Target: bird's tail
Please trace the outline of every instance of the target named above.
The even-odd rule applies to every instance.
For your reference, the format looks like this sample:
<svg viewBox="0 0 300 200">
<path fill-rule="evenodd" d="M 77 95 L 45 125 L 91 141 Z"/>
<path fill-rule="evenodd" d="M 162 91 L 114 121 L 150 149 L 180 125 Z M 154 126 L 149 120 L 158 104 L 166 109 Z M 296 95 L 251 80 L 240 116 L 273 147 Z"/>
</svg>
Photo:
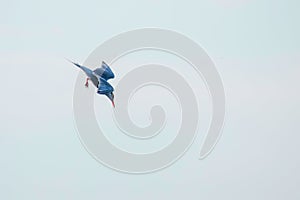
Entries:
<svg viewBox="0 0 300 200">
<path fill-rule="evenodd" d="M 82 69 L 82 66 L 66 58 L 65 59 L 69 62 Z"/>
<path fill-rule="evenodd" d="M 90 69 L 86 67 L 71 61 L 72 60 L 70 60 L 66 58 L 65 59 L 73 64 L 79 68 L 84 71 L 85 74 L 89 77 L 91 77 L 93 75 L 93 71 Z"/>
</svg>

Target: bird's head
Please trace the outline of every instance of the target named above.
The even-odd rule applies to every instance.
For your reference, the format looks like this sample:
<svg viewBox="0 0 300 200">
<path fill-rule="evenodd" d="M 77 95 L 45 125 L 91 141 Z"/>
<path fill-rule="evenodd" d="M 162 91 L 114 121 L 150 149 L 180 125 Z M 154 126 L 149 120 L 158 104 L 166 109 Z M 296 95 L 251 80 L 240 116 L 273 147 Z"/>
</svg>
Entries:
<svg viewBox="0 0 300 200">
<path fill-rule="evenodd" d="M 107 93 L 106 96 L 111 100 L 113 107 L 115 107 L 114 100 L 114 96 L 113 92 L 109 92 L 111 93 Z"/>
</svg>

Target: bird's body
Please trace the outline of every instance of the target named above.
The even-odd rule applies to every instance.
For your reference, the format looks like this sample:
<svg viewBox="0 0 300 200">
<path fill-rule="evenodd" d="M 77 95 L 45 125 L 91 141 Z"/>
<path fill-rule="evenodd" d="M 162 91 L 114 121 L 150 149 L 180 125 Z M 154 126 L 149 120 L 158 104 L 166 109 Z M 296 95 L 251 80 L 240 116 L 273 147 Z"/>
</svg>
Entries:
<svg viewBox="0 0 300 200">
<path fill-rule="evenodd" d="M 88 87 L 88 81 L 90 80 L 97 89 L 98 87 L 97 93 L 102 95 L 106 95 L 111 101 L 114 107 L 115 107 L 114 102 L 114 95 L 113 93 L 114 89 L 107 81 L 108 79 L 112 79 L 115 77 L 114 74 L 108 65 L 103 61 L 101 67 L 94 70 L 92 70 L 86 67 L 70 61 L 72 63 L 79 68 L 84 71 L 84 72 L 87 76 L 88 77 L 86 81 L 85 86 Z"/>
</svg>

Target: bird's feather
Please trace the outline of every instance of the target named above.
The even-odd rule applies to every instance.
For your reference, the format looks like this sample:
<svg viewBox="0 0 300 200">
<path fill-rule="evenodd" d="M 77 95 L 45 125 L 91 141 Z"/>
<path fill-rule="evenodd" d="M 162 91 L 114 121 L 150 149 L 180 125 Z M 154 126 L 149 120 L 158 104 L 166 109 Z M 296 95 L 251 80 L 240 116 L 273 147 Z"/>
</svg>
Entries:
<svg viewBox="0 0 300 200">
<path fill-rule="evenodd" d="M 114 88 L 104 79 L 100 77 L 97 79 L 99 80 L 98 89 L 97 93 L 102 94 L 104 94 L 109 93 L 114 91 Z"/>
<path fill-rule="evenodd" d="M 97 68 L 93 71 L 94 73 L 95 74 L 103 79 L 107 81 L 109 79 L 111 79 L 115 77 L 115 76 L 110 67 L 103 61 L 102 64 L 103 65 L 99 68 Z"/>
</svg>

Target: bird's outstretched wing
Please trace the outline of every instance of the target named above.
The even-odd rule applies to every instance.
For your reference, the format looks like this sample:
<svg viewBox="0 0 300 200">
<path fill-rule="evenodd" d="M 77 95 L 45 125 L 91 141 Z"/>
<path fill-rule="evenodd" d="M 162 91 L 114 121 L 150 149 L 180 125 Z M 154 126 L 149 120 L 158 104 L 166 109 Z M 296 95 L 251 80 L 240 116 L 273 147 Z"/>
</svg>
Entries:
<svg viewBox="0 0 300 200">
<path fill-rule="evenodd" d="M 108 65 L 103 61 L 102 62 L 102 66 L 100 68 L 96 68 L 93 72 L 103 79 L 107 81 L 109 79 L 111 79 L 115 77 L 114 73 L 112 71 Z"/>
<path fill-rule="evenodd" d="M 104 79 L 100 77 L 97 79 L 99 80 L 98 89 L 97 93 L 102 94 L 104 94 L 109 93 L 114 91 L 114 88 Z"/>
</svg>

